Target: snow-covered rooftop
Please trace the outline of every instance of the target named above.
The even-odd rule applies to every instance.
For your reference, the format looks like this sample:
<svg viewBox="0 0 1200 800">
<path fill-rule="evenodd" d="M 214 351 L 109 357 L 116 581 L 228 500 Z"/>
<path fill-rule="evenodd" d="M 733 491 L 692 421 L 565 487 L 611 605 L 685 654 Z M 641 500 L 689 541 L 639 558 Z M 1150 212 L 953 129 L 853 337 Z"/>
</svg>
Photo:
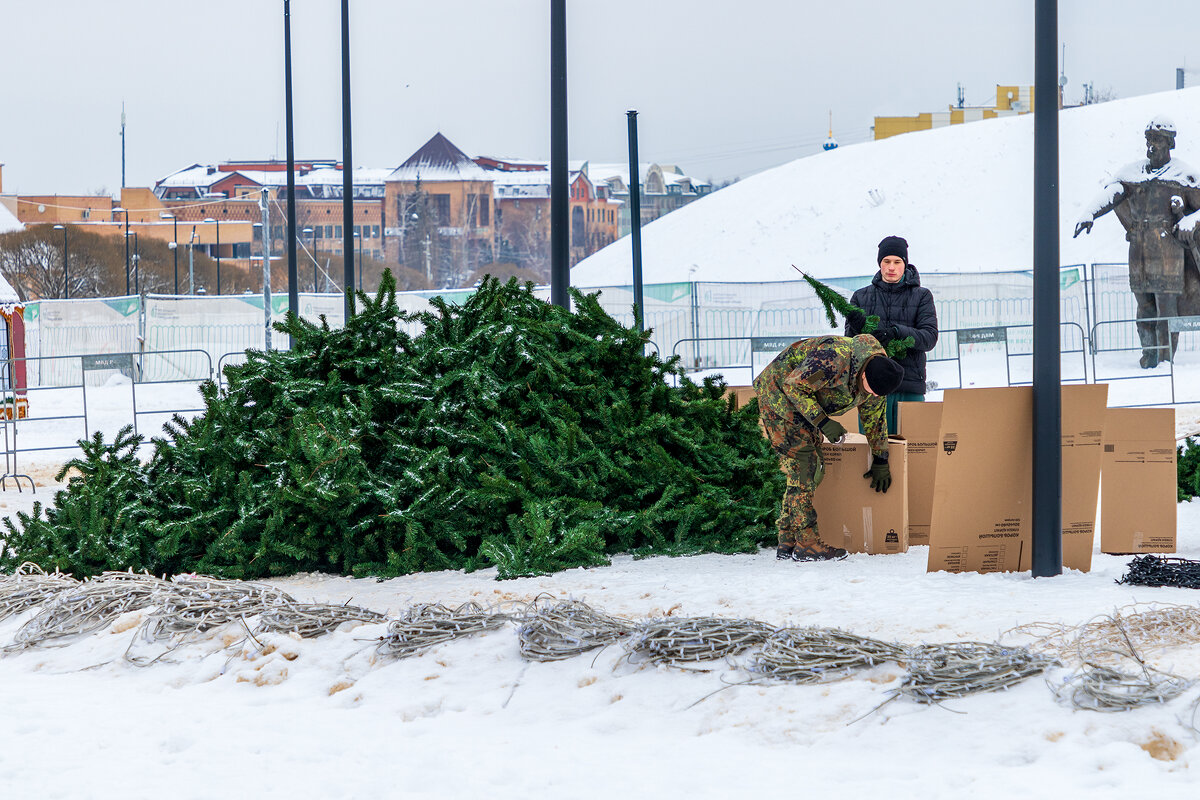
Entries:
<svg viewBox="0 0 1200 800">
<path fill-rule="evenodd" d="M 4 233 L 23 230 L 24 226 L 12 212 L 2 203 L 0 203 L 0 233 Z"/>
<path fill-rule="evenodd" d="M 296 185 L 342 185 L 344 180 L 343 170 L 330 168 L 319 168 L 296 178 Z M 355 186 L 368 185 L 382 185 L 394 170 L 390 168 L 378 168 L 358 167 L 353 169 L 353 182 Z M 286 184 L 286 173 L 281 173 L 280 185 Z"/>
<path fill-rule="evenodd" d="M 489 181 L 493 179 L 494 171 L 485 170 L 477 164 L 439 132 L 435 135 L 389 175 L 387 181 L 413 181 L 419 179 L 423 181 Z"/>
<path fill-rule="evenodd" d="M 23 305 L 23 303 L 10 283 L 6 280 L 4 276 L 0 274 L 0 308 L 6 315 L 10 315 L 14 307 Z M 6 212 L 4 206 L 0 204 L 0 215 Z"/>
<path fill-rule="evenodd" d="M 177 187 L 206 187 L 228 176 L 230 173 L 219 172 L 214 165 L 193 164 L 167 176 L 157 182 L 156 187 L 170 188 Z"/>
</svg>

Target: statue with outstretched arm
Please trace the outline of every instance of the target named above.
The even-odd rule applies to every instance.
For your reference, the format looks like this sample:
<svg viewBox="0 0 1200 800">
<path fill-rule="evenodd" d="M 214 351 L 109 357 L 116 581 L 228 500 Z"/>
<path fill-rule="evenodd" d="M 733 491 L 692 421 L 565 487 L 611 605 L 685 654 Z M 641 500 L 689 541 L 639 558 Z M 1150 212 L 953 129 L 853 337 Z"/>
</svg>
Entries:
<svg viewBox="0 0 1200 800">
<path fill-rule="evenodd" d="M 1177 316 L 1184 287 L 1185 263 L 1190 259 L 1196 265 L 1197 225 L 1200 220 L 1200 173 L 1171 155 L 1176 136 L 1175 124 L 1163 117 L 1157 117 L 1145 128 L 1146 158 L 1126 165 L 1105 186 L 1075 227 L 1074 236 L 1090 232 L 1096 219 L 1112 210 L 1125 229 L 1129 248 L 1128 258 L 1130 287 L 1137 304 L 1137 327 L 1142 350 L 1140 365 L 1148 369 L 1172 359 L 1177 346 L 1178 334 L 1169 334 L 1166 318 Z"/>
</svg>

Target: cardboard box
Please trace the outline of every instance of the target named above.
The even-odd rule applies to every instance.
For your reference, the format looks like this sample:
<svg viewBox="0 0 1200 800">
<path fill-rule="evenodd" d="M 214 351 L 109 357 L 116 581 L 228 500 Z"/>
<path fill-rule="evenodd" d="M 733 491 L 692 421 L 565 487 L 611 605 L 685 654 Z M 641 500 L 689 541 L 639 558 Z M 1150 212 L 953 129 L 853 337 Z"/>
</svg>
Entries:
<svg viewBox="0 0 1200 800">
<path fill-rule="evenodd" d="M 942 410 L 940 402 L 901 402 L 899 406 L 899 433 L 907 442 L 908 528 L 910 545 L 928 545 L 933 505 L 933 497 Z"/>
<path fill-rule="evenodd" d="M 993 572 L 1030 569 L 1031 563 L 1033 389 L 1029 386 L 988 389 L 955 389 L 944 392 L 930 530 L 929 570 Z M 1107 385 L 1062 385 L 1063 511 L 1063 566 L 1088 571 L 1093 540 L 1098 489 L 1100 432 L 1104 423 Z"/>
<path fill-rule="evenodd" d="M 895 438 L 889 441 L 889 460 L 893 481 L 887 493 L 873 491 L 863 474 L 869 470 L 872 459 L 870 446 L 863 435 L 851 432 L 840 446 L 824 442 L 822 450 L 825 466 L 825 475 L 815 494 L 814 499 L 821 539 L 827 544 L 843 547 L 851 552 L 877 554 L 906 552 L 908 548 L 908 510 L 906 442 Z"/>
<path fill-rule="evenodd" d="M 1062 397 L 1062 550 L 1064 567 L 1086 572 L 1090 570 L 1095 541 L 1095 532 L 1101 477 L 1103 434 L 1107 419 L 1107 384 L 1091 385 L 1064 385 Z M 1031 558 L 1021 569 L 1031 568 Z"/>
<path fill-rule="evenodd" d="M 1115 409 L 1108 409 L 1104 433 L 1101 511 L 1101 551 L 1110 554 L 1171 553 L 1176 551 L 1177 476 L 1174 409 Z"/>
<path fill-rule="evenodd" d="M 753 386 L 726 386 L 725 393 L 725 397 L 733 396 L 735 409 L 743 408 L 749 400 L 755 396 L 755 391 Z"/>
</svg>

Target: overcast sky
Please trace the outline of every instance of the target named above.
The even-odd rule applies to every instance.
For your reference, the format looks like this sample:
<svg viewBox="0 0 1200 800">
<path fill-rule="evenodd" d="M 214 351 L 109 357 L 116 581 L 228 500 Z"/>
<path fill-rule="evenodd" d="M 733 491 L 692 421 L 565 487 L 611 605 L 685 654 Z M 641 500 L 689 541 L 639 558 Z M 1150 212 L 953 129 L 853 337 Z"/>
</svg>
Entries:
<svg viewBox="0 0 1200 800">
<path fill-rule="evenodd" d="M 570 158 L 602 162 L 627 161 L 626 109 L 638 108 L 641 160 L 679 164 L 687 174 L 716 181 L 747 175 L 819 151 L 833 113 L 834 136 L 844 144 L 867 140 L 874 115 L 908 115 L 948 108 L 961 82 L 968 106 L 992 103 L 996 84 L 1032 84 L 1033 0 L 964 3 L 946 0 L 844 0 L 822 3 L 781 0 L 567 0 Z M 41 0 L 0 0 L 0 159 L 5 193 L 115 193 L 121 182 L 120 107 L 126 105 L 127 185 L 145 186 L 190 163 L 285 157 L 281 0 Z M 470 155 L 549 159 L 549 0 L 351 0 L 353 155 L 355 166 L 395 167 L 438 130 Z M 1176 67 L 1197 67 L 1188 84 L 1200 84 L 1200 2 L 1175 2 L 1163 13 L 1139 10 L 1133 0 L 1060 0 L 1060 39 L 1066 46 L 1067 102 L 1079 102 L 1084 82 L 1124 98 L 1174 88 Z M 341 158 L 339 1 L 292 0 L 296 158 Z"/>
</svg>

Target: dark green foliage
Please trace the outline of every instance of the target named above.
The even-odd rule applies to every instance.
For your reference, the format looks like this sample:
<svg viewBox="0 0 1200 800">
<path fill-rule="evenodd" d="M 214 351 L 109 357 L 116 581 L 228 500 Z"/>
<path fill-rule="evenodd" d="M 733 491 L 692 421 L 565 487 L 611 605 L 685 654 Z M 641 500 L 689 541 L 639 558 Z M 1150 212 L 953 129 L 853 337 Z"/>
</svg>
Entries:
<svg viewBox="0 0 1200 800">
<path fill-rule="evenodd" d="M 106 447 L 97 439 L 78 466 L 84 474 L 59 495 L 57 509 L 20 519 L 21 530 L 10 527 L 9 552 L 0 556 L 0 569 L 30 559 L 81 574 L 128 566 L 160 573 L 195 571 L 235 579 L 311 571 L 388 576 L 420 571 L 498 566 L 502 578 L 605 563 L 612 553 L 744 552 L 770 540 L 784 479 L 757 426 L 755 408 L 733 411 L 719 379 L 693 384 L 676 364 L 644 355 L 648 335 L 622 327 L 602 310 L 595 296 L 574 295 L 575 314 L 536 299 L 531 286 L 486 279 L 461 307 L 433 300 L 434 311 L 408 316 L 395 304 L 394 281 L 387 274 L 376 300 L 359 295 L 360 310 L 338 331 L 290 317 L 278 328 L 294 341 L 291 351 L 251 352 L 245 365 L 227 367 L 228 390 L 202 386 L 206 413 L 190 421 L 173 420 L 148 464 L 138 463 L 129 437 Z M 416 318 L 425 330 L 413 338 L 400 325 Z"/>
<path fill-rule="evenodd" d="M 845 316 L 849 311 L 854 310 L 865 313 L 864 310 L 854 305 L 836 290 L 807 274 L 802 272 L 803 279 L 813 288 L 824 307 L 831 327 L 838 327 L 835 312 Z M 912 336 L 890 340 L 885 346 L 886 355 L 894 359 L 902 359 L 907 353 L 908 349 L 916 343 Z M 880 320 L 877 315 L 868 315 L 862 333 L 872 334 L 877 330 Z"/>
<path fill-rule="evenodd" d="M 1188 501 L 1192 498 L 1200 495 L 1200 448 L 1191 436 L 1185 440 L 1184 445 L 1177 448 L 1177 496 L 1178 502 Z"/>
<path fill-rule="evenodd" d="M 54 479 L 60 482 L 73 468 L 80 474 L 70 477 L 67 488 L 56 492 L 55 502 L 42 517 L 42 504 L 35 502 L 32 514 L 17 513 L 19 527 L 9 518 L 4 518 L 6 547 L 0 554 L 0 569 L 11 570 L 24 561 L 34 562 L 47 571 L 58 570 L 79 575 L 92 575 L 107 570 L 155 570 L 157 566 L 152 539 L 146 535 L 146 524 L 152 523 L 145 469 L 135 454 L 144 437 L 133 434 L 132 425 L 120 430 L 111 444 L 105 444 L 102 433 L 96 432 L 92 439 L 79 441 L 84 455 L 67 463 Z"/>
</svg>

